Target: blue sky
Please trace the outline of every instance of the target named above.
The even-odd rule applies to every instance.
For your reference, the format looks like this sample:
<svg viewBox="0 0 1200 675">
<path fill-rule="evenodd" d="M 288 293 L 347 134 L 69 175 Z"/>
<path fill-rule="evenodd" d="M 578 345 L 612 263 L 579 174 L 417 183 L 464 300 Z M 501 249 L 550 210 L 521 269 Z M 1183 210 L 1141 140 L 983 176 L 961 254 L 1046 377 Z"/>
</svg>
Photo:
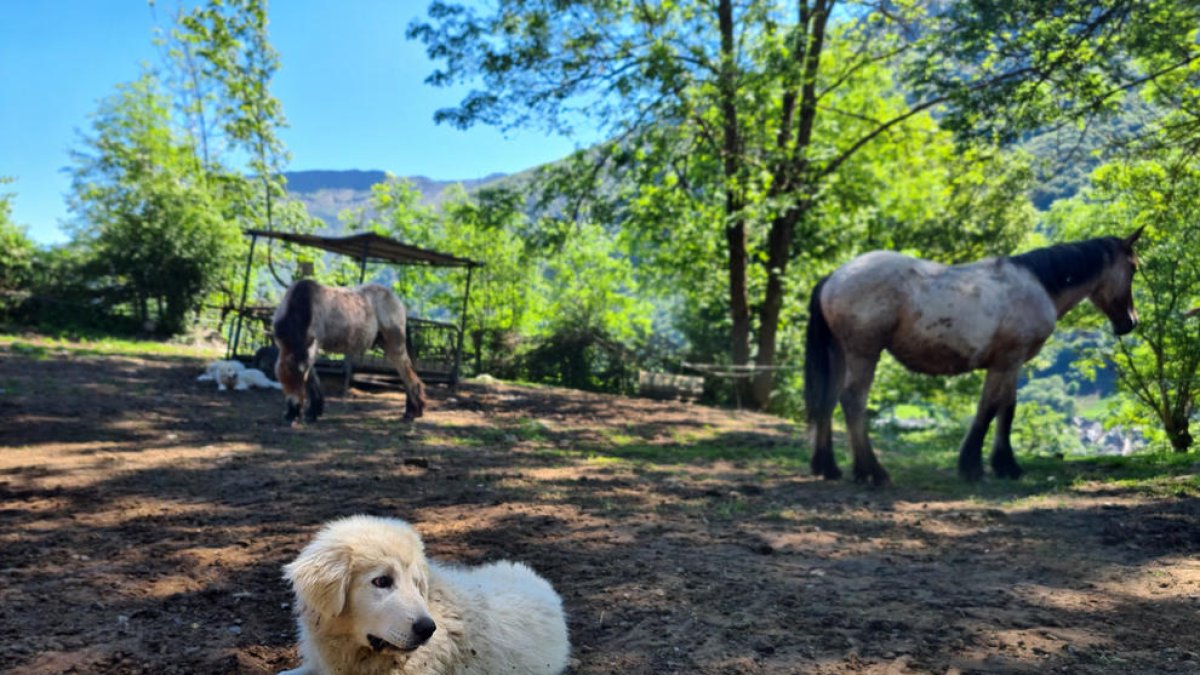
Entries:
<svg viewBox="0 0 1200 675">
<path fill-rule="evenodd" d="M 434 110 L 456 104 L 466 89 L 437 89 L 422 83 L 435 66 L 426 58 L 421 44 L 404 39 L 405 27 L 428 7 L 427 0 L 276 0 L 270 4 L 270 38 L 282 62 L 271 89 L 282 103 L 290 126 L 280 134 L 293 156 L 289 169 L 382 169 L 401 176 L 422 175 L 443 180 L 475 178 L 498 172 L 511 173 L 558 158 L 595 139 L 565 139 L 534 130 L 504 134 L 488 126 L 462 131 L 432 122 Z M 160 0 L 153 13 L 145 0 L 0 0 L 0 175 L 18 179 L 0 190 L 15 193 L 14 217 L 39 244 L 62 242 L 68 237 L 59 225 L 70 216 L 64 200 L 70 184 L 64 169 L 99 100 L 113 92 L 114 85 L 137 78 L 143 62 L 154 64 L 158 54 L 151 42 L 155 21 L 166 27 L 178 4 L 172 0 Z"/>
</svg>

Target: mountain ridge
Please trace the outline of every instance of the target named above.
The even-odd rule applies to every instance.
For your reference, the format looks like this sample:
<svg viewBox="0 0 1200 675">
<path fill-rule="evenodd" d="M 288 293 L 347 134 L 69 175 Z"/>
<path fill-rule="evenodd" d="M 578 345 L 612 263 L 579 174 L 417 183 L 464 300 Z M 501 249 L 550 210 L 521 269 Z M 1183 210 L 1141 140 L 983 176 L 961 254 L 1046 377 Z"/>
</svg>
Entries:
<svg viewBox="0 0 1200 675">
<path fill-rule="evenodd" d="M 332 232 L 341 232 L 344 228 L 338 217 L 344 211 L 369 208 L 372 187 L 387 180 L 389 175 L 386 171 L 371 169 L 349 169 L 345 170 L 311 169 L 284 172 L 289 196 L 305 205 L 310 214 L 321 219 Z M 401 180 L 408 180 L 421 195 L 421 205 L 437 207 L 444 201 L 447 190 L 458 184 L 470 192 L 507 180 L 518 174 L 493 173 L 480 178 L 453 180 L 439 180 L 420 175 L 412 176 L 395 176 Z"/>
</svg>

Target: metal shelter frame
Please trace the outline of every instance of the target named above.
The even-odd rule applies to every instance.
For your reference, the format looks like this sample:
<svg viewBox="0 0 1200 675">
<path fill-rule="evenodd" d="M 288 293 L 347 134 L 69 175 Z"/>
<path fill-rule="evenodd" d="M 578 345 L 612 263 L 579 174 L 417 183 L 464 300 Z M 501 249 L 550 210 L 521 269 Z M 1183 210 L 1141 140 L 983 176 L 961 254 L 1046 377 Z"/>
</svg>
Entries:
<svg viewBox="0 0 1200 675">
<path fill-rule="evenodd" d="M 406 244 L 378 234 L 369 232 L 340 237 L 331 237 L 251 229 L 244 232 L 251 240 L 243 281 L 243 291 L 235 323 L 233 339 L 230 344 L 228 359 L 237 357 L 242 333 L 242 322 L 245 317 L 250 275 L 256 245 L 259 238 L 276 239 L 349 257 L 360 262 L 360 284 L 364 282 L 368 263 L 375 262 L 401 266 L 415 266 L 465 268 L 467 272 L 465 289 L 454 351 L 454 362 L 449 384 L 456 386 L 460 375 L 463 345 L 473 270 L 485 264 L 480 262 Z M 351 376 L 351 360 L 347 355 L 345 362 L 347 385 Z"/>
</svg>

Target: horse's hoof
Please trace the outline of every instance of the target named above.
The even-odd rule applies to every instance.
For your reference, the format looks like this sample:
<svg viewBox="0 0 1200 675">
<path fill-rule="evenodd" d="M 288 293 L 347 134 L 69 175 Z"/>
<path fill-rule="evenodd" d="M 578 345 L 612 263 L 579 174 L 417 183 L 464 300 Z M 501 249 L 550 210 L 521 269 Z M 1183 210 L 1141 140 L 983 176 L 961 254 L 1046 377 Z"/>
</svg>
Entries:
<svg viewBox="0 0 1200 675">
<path fill-rule="evenodd" d="M 996 476 L 1002 478 L 1006 478 L 1012 480 L 1017 480 L 1021 478 L 1024 472 L 1016 463 L 1006 466 L 994 466 L 993 469 Z"/>
<path fill-rule="evenodd" d="M 959 467 L 959 474 L 962 479 L 969 482 L 978 482 L 982 480 L 983 476 L 983 471 L 982 467 Z"/>
<path fill-rule="evenodd" d="M 859 484 L 865 484 L 869 483 L 876 487 L 889 486 L 891 482 L 889 474 L 881 467 L 876 467 L 869 470 L 855 470 L 855 482 Z"/>
<path fill-rule="evenodd" d="M 820 476 L 827 480 L 841 480 L 843 473 L 835 464 L 813 463 L 811 466 L 813 476 Z"/>
</svg>

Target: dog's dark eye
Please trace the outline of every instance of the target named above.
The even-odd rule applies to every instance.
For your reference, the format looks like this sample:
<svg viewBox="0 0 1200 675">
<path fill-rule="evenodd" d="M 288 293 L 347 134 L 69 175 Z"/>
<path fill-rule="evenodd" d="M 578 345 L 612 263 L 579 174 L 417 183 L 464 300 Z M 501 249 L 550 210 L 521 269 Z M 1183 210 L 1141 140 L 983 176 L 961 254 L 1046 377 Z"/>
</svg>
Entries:
<svg viewBox="0 0 1200 675">
<path fill-rule="evenodd" d="M 386 575 L 381 575 L 371 580 L 372 585 L 378 588 L 389 588 L 393 586 L 393 577 Z"/>
</svg>

